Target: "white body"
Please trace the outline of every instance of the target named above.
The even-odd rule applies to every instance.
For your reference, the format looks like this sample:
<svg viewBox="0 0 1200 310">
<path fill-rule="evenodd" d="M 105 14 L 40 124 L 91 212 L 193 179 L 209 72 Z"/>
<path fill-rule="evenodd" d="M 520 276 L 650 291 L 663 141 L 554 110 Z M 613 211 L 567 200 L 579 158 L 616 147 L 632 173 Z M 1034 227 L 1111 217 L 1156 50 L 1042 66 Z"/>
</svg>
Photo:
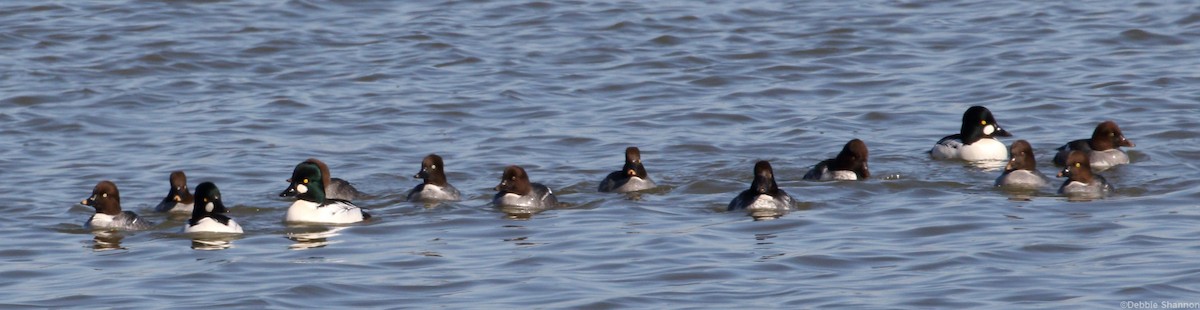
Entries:
<svg viewBox="0 0 1200 310">
<path fill-rule="evenodd" d="M 1089 152 L 1089 159 L 1092 171 L 1097 172 L 1103 171 L 1111 168 L 1117 165 L 1126 164 L 1130 162 L 1129 158 L 1126 153 L 1119 149 L 1109 149 L 1111 150 L 1099 151 L 1093 151 Z"/>
<path fill-rule="evenodd" d="M 632 192 L 639 191 L 656 187 L 656 184 L 651 180 L 635 176 L 628 177 L 627 181 L 619 186 L 616 186 L 617 179 L 609 178 L 602 180 L 600 187 L 601 191 L 615 192 L 620 193 Z"/>
<path fill-rule="evenodd" d="M 461 194 L 456 188 L 450 185 L 444 187 L 431 184 L 424 184 L 419 192 L 410 192 L 408 196 L 410 201 L 457 201 L 461 200 Z M 415 191 L 416 188 L 412 189 Z"/>
<path fill-rule="evenodd" d="M 753 202 L 746 206 L 747 211 L 785 211 L 791 208 L 792 201 L 790 196 L 783 196 L 783 198 L 778 198 L 768 195 L 758 195 Z"/>
<path fill-rule="evenodd" d="M 221 224 L 220 222 L 206 216 L 195 225 L 186 224 L 183 228 L 183 233 L 198 233 L 202 232 L 217 233 L 234 233 L 238 234 L 243 233 L 243 229 L 232 219 L 229 220 L 228 225 Z"/>
<path fill-rule="evenodd" d="M 960 159 L 968 161 L 1000 161 L 1008 159 L 1008 149 L 1003 143 L 996 139 L 992 138 L 985 138 L 968 145 L 962 143 L 962 141 L 954 139 L 948 139 L 940 143 L 936 144 L 930 152 L 931 157 L 935 159 Z"/>
<path fill-rule="evenodd" d="M 1016 170 L 1003 174 L 995 181 L 995 186 L 1012 188 L 1031 189 L 1037 189 L 1046 187 L 1050 185 L 1050 180 L 1039 172 L 1027 170 Z"/>
<path fill-rule="evenodd" d="M 855 172 L 847 170 L 832 170 L 824 169 L 821 174 L 820 181 L 853 181 L 858 180 L 858 176 Z"/>
<path fill-rule="evenodd" d="M 557 199 L 553 196 L 553 192 L 548 188 L 534 183 L 532 191 L 527 195 L 519 195 L 511 193 L 497 194 L 493 199 L 493 204 L 497 207 L 514 207 L 522 209 L 536 210 L 540 210 L 557 207 Z"/>
<path fill-rule="evenodd" d="M 360 208 L 350 203 L 342 201 L 333 201 L 321 206 L 314 202 L 298 199 L 289 208 L 284 219 L 288 222 L 338 223 L 353 223 L 363 221 L 363 214 Z"/>
<path fill-rule="evenodd" d="M 156 206 L 156 211 L 162 212 L 179 213 L 191 213 L 193 209 L 194 203 L 182 203 L 176 202 L 172 208 L 166 209 L 165 203 L 160 203 L 159 206 Z"/>
<path fill-rule="evenodd" d="M 131 212 L 124 211 L 115 216 L 102 213 L 96 213 L 84 224 L 85 228 L 94 229 L 136 230 L 145 229 L 152 225 Z"/>
<path fill-rule="evenodd" d="M 1112 189 L 1106 182 L 1099 178 L 1095 178 L 1091 183 L 1084 183 L 1076 181 L 1070 181 L 1062 185 L 1059 190 L 1059 193 L 1067 196 L 1083 198 L 1102 198 Z"/>
</svg>

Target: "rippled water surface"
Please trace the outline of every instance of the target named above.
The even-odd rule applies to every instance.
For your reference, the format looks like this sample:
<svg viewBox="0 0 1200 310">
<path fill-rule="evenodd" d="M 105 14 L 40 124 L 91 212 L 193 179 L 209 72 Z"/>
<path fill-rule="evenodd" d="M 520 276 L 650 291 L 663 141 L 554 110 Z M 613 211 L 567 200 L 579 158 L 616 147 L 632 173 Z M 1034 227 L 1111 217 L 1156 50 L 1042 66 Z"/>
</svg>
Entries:
<svg viewBox="0 0 1200 310">
<path fill-rule="evenodd" d="M 995 1 L 644 1 L 7 1 L 0 3 L 0 215 L 1 306 L 59 307 L 101 305 L 123 308 L 299 307 L 458 308 L 490 307 L 587 308 L 956 308 L 965 306 L 1119 308 L 1121 301 L 1200 302 L 1200 189 L 1197 185 L 1200 133 L 1200 5 L 1190 1 Z M 1118 190 L 1106 199 L 1073 203 L 1049 190 L 1034 194 L 999 191 L 990 185 L 1000 172 L 956 162 L 930 161 L 924 152 L 938 139 L 957 130 L 962 112 L 971 105 L 988 105 L 1004 128 L 1033 144 L 1042 172 L 1053 175 L 1053 147 L 1088 136 L 1099 121 L 1114 119 L 1137 146 L 1128 150 L 1134 163 L 1103 172 Z M 290 201 L 277 197 L 295 164 L 312 156 L 328 162 L 334 175 L 356 183 L 375 219 L 346 227 L 286 226 L 281 221 Z M 173 170 L 187 171 L 191 186 L 213 180 L 246 235 L 201 243 L 177 232 L 185 219 L 153 213 Z M 523 218 L 510 218 L 487 204 L 504 166 L 522 164 L 534 180 L 554 188 L 564 207 Z M 762 222 L 723 207 L 749 184 L 756 160 L 771 160 L 781 186 L 801 202 L 794 212 Z M 147 232 L 90 232 L 81 225 L 93 211 L 77 203 L 105 178 L 120 185 L 124 206 L 159 224 Z M 805 171 L 855 137 L 868 142 L 873 177 L 865 182 L 801 182 Z M 424 154 L 445 156 L 450 181 L 465 193 L 463 202 L 427 206 L 402 201 Z M 637 195 L 596 193 L 602 176 L 621 167 L 625 146 L 638 145 L 650 174 L 662 187 Z"/>
</svg>

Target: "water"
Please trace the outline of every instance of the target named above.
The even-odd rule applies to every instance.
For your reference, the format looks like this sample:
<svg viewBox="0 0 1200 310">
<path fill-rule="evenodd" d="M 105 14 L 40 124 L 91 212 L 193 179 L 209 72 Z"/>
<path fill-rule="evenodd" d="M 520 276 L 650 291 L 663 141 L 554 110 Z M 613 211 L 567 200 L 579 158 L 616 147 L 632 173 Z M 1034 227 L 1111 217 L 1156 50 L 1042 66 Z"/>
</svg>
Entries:
<svg viewBox="0 0 1200 310">
<path fill-rule="evenodd" d="M 1200 302 L 1197 164 L 1200 7 L 1189 1 L 996 2 L 880 1 L 781 4 L 774 1 L 702 2 L 554 2 L 520 1 L 256 1 L 0 2 L 0 175 L 4 179 L 0 203 L 2 307 L 206 308 L 217 307 L 540 308 L 803 308 L 836 307 L 896 308 L 1019 307 L 1119 308 L 1121 301 Z M 1053 175 L 1053 147 L 1088 135 L 1100 120 L 1115 119 L 1137 147 L 1128 150 L 1133 163 L 1103 173 L 1118 189 L 1109 199 L 1073 203 L 1048 191 L 1030 196 L 991 188 L 998 171 L 927 159 L 924 152 L 938 139 L 957 130 L 961 113 L 971 105 L 988 105 L 1004 128 L 1032 143 L 1042 171 Z M 330 163 L 333 175 L 356 182 L 376 220 L 346 227 L 287 227 L 281 221 L 289 200 L 278 198 L 294 165 L 312 156 Z M 172 170 L 186 170 L 191 186 L 212 180 L 247 234 L 206 245 L 177 233 L 183 220 L 152 212 Z M 554 188 L 565 208 L 513 219 L 487 205 L 504 165 L 522 164 L 534 180 Z M 722 208 L 750 182 L 754 161 L 771 160 L 781 186 L 800 201 L 797 211 L 764 222 Z M 161 224 L 149 231 L 107 234 L 82 229 L 91 209 L 77 204 L 104 178 L 120 185 L 125 207 Z M 799 181 L 804 171 L 856 137 L 870 146 L 873 180 L 830 183 Z M 426 207 L 401 201 L 424 154 L 445 156 L 450 181 L 464 192 L 464 202 Z M 649 173 L 664 187 L 636 196 L 595 193 L 600 178 L 621 166 L 622 150 L 639 145 Z"/>
</svg>

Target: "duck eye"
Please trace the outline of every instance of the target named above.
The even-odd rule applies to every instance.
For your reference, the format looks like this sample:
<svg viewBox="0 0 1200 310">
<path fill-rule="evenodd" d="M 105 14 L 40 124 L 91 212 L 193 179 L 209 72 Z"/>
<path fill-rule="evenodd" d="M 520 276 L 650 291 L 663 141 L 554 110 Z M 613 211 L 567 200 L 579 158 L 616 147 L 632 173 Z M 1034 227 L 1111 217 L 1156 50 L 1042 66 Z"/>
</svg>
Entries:
<svg viewBox="0 0 1200 310">
<path fill-rule="evenodd" d="M 985 120 L 981 120 L 981 125 L 987 125 L 987 121 Z"/>
<path fill-rule="evenodd" d="M 1079 163 L 1075 163 L 1075 164 L 1074 166 L 1078 168 L 1079 167 L 1081 167 L 1081 164 Z"/>
<path fill-rule="evenodd" d="M 430 168 L 433 169 L 437 169 L 437 166 L 435 165 L 431 165 Z"/>
<path fill-rule="evenodd" d="M 107 193 L 103 193 L 105 194 L 102 194 L 102 198 L 106 198 L 108 197 Z"/>
<path fill-rule="evenodd" d="M 308 184 L 309 182 L 309 180 L 307 179 L 303 179 L 302 182 L 304 184 Z"/>
</svg>

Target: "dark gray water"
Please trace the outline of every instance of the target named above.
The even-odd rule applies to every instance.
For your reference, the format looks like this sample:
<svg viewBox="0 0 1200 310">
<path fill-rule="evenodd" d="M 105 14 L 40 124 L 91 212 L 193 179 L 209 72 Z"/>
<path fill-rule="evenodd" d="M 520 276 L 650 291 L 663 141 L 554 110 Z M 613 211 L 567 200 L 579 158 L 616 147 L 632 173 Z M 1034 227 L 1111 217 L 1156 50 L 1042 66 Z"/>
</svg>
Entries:
<svg viewBox="0 0 1200 310">
<path fill-rule="evenodd" d="M 351 1 L 258 1 L 0 2 L 0 234 L 0 306 L 156 308 L 264 307 L 495 308 L 734 308 L 955 308 L 967 306 L 1121 308 L 1121 301 L 1200 302 L 1200 187 L 1196 187 L 1200 116 L 1200 5 L 1190 1 L 995 2 L 991 1 L 802 1 L 792 4 L 750 0 L 733 2 Z M 1128 150 L 1133 163 L 1103 173 L 1118 189 L 1108 199 L 1074 203 L 1049 191 L 1028 196 L 991 188 L 998 171 L 929 160 L 925 152 L 938 139 L 957 130 L 962 112 L 971 105 L 988 105 L 1004 128 L 1033 144 L 1042 171 L 1053 175 L 1053 147 L 1086 136 L 1100 120 L 1115 119 L 1137 147 Z M 286 227 L 281 221 L 289 201 L 277 197 L 295 164 L 312 156 L 331 164 L 333 175 L 355 182 L 376 219 L 347 227 Z M 172 170 L 186 170 L 193 185 L 213 180 L 247 234 L 224 245 L 206 246 L 177 233 L 184 220 L 152 212 Z M 534 180 L 553 187 L 566 207 L 515 220 L 487 206 L 504 165 L 522 164 Z M 801 202 L 797 211 L 763 222 L 722 208 L 750 182 L 754 161 L 771 159 L 782 187 Z M 149 231 L 109 234 L 82 229 L 92 209 L 77 204 L 104 178 L 120 185 L 125 207 L 161 224 Z M 805 171 L 855 137 L 868 142 L 874 177 L 866 182 L 830 183 L 800 181 Z M 402 201 L 423 156 L 433 151 L 445 157 L 450 181 L 464 192 L 464 202 L 427 207 Z M 602 176 L 621 167 L 623 148 L 639 145 L 648 171 L 663 187 L 637 196 L 595 193 Z"/>
</svg>

